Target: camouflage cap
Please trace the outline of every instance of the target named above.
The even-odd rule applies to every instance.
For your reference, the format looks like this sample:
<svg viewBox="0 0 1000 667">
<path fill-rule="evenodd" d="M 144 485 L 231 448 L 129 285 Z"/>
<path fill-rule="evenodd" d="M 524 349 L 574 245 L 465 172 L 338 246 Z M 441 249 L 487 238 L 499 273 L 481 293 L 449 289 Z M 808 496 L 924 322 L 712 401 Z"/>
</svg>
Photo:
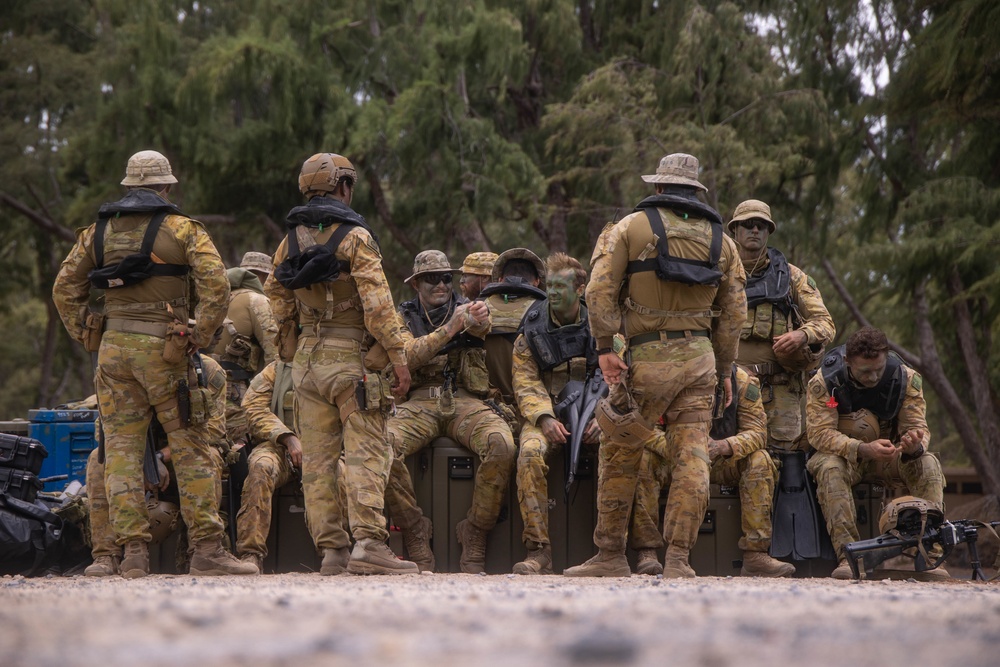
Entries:
<svg viewBox="0 0 1000 667">
<path fill-rule="evenodd" d="M 408 284 L 415 278 L 423 274 L 448 272 L 457 273 L 459 269 L 452 268 L 446 254 L 438 250 L 426 250 L 417 254 L 414 261 L 413 270 L 413 274 L 403 281 Z"/>
<path fill-rule="evenodd" d="M 680 185 L 693 187 L 707 192 L 707 187 L 698 181 L 699 169 L 699 160 L 690 154 L 676 153 L 663 157 L 660 161 L 655 174 L 642 176 L 642 180 L 648 183 L 659 183 Z"/>
<path fill-rule="evenodd" d="M 129 158 L 126 169 L 126 176 L 121 182 L 122 186 L 137 187 L 166 184 L 174 184 L 178 182 L 172 174 L 172 170 L 169 162 L 166 157 L 157 151 L 145 150 L 136 153 Z"/>
<path fill-rule="evenodd" d="M 760 219 L 766 221 L 769 225 L 769 233 L 773 233 L 776 229 L 776 225 L 771 217 L 769 205 L 759 200 L 752 199 L 741 202 L 734 211 L 733 217 L 728 224 L 729 231 L 733 233 L 737 222 L 744 220 L 755 219 Z"/>
<path fill-rule="evenodd" d="M 461 273 L 490 277 L 498 257 L 497 253 L 489 252 L 475 252 L 468 255 L 465 259 L 461 268 Z"/>
<path fill-rule="evenodd" d="M 544 290 L 546 287 L 546 268 L 544 262 L 534 253 L 528 249 L 524 248 L 514 248 L 505 251 L 498 256 L 494 264 L 491 279 L 495 283 L 502 281 L 506 264 L 511 260 L 518 259 L 529 261 L 534 266 L 539 279 L 539 288 Z"/>
<path fill-rule="evenodd" d="M 272 257 L 264 253 L 253 251 L 249 251 L 244 254 L 239 267 L 251 271 L 255 271 L 267 274 L 272 274 Z"/>
</svg>

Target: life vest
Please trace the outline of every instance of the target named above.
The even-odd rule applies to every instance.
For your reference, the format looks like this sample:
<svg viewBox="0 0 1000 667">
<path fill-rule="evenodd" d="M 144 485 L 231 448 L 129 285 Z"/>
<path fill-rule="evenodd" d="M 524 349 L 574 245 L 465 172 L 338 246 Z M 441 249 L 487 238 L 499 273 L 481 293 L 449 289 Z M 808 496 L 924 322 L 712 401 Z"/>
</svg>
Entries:
<svg viewBox="0 0 1000 667">
<path fill-rule="evenodd" d="M 883 421 L 891 421 L 896 419 L 900 411 L 905 396 L 906 370 L 902 360 L 893 352 L 888 352 L 885 370 L 878 384 L 871 388 L 857 387 L 849 378 L 845 355 L 845 346 L 840 346 L 828 351 L 820 368 L 828 390 L 837 404 L 838 414 L 848 414 L 863 409 L 870 411 Z"/>
<path fill-rule="evenodd" d="M 574 324 L 552 328 L 549 316 L 547 298 L 534 303 L 527 311 L 522 322 L 523 334 L 534 359 L 540 371 L 545 372 L 562 365 L 575 358 L 586 358 L 588 370 L 597 367 L 596 350 L 589 329 L 586 306 L 581 305 L 580 321 Z"/>
<path fill-rule="evenodd" d="M 768 248 L 769 265 L 761 275 L 748 276 L 746 292 L 748 302 L 747 317 L 741 332 L 741 340 L 751 339 L 768 341 L 789 331 L 793 324 L 789 316 L 795 317 L 794 308 L 791 293 L 790 269 L 787 260 L 781 252 L 773 248 Z"/>
<path fill-rule="evenodd" d="M 456 383 L 471 392 L 478 394 L 485 393 L 488 388 L 485 365 L 484 340 L 467 333 L 460 333 L 449 341 L 437 354 L 432 361 L 413 372 L 413 386 L 417 387 L 430 384 L 440 384 L 444 379 L 443 375 L 446 370 L 455 374 Z M 411 334 L 418 338 L 432 333 L 437 327 L 433 322 L 444 323 L 449 319 L 457 306 L 468 303 L 468 299 L 453 294 L 450 302 L 430 311 L 425 310 L 417 298 L 402 303 L 398 309 Z"/>
</svg>

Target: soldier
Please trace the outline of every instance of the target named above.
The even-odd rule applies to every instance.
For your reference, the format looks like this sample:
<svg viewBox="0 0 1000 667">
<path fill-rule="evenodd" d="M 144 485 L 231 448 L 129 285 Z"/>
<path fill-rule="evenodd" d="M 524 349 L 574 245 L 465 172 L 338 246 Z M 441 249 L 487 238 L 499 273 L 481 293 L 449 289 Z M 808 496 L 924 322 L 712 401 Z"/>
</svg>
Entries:
<svg viewBox="0 0 1000 667">
<path fill-rule="evenodd" d="M 385 417 L 392 404 L 389 380 L 377 373 L 364 373 L 365 338 L 370 333 L 386 349 L 394 377 L 391 393 L 405 395 L 410 385 L 403 336 L 383 270 L 377 239 L 363 218 L 349 207 L 358 175 L 350 161 L 339 155 L 321 152 L 304 161 L 298 187 L 308 201 L 288 214 L 289 233 L 274 255 L 275 272 L 265 285 L 279 329 L 278 347 L 283 361 L 292 363 L 293 384 L 297 403 L 296 431 L 301 439 L 304 497 L 309 509 L 315 543 L 323 553 L 321 574 L 396 574 L 417 573 L 417 565 L 397 559 L 388 546 L 383 509 L 391 456 L 385 429 Z M 345 453 L 349 524 L 355 540 L 354 550 L 349 552 L 350 537 L 340 524 L 338 460 Z"/>
<path fill-rule="evenodd" d="M 219 516 L 218 475 L 207 428 L 187 415 L 178 390 L 188 373 L 189 356 L 209 342 L 224 317 L 229 288 L 221 258 L 201 224 L 184 216 L 166 197 L 175 179 L 166 158 L 155 151 L 142 151 L 129 158 L 122 184 L 129 189 L 120 201 L 101 205 L 97 222 L 79 233 L 76 244 L 64 260 L 52 288 L 52 298 L 70 336 L 92 351 L 99 348 L 95 381 L 104 431 L 108 501 L 117 544 L 126 547 L 120 570 L 124 578 L 142 577 L 149 573 L 149 522 L 143 490 L 142 464 L 148 423 L 154 412 L 166 432 L 174 462 L 181 499 L 181 510 L 194 546 L 191 574 L 257 574 L 257 568 L 240 562 L 222 547 L 223 524 Z M 106 290 L 104 319 L 86 313 L 91 286 Z M 191 303 L 198 325 L 192 329 L 186 326 Z"/>
<path fill-rule="evenodd" d="M 709 483 L 708 442 L 715 386 L 724 385 L 727 405 L 732 399 L 731 367 L 737 351 L 739 329 L 745 317 L 744 274 L 735 244 L 723 233 L 721 216 L 697 198 L 697 192 L 707 190 L 698 180 L 698 159 L 686 154 L 669 154 L 660 161 L 656 174 L 641 177 L 656 186 L 656 194 L 640 202 L 634 213 L 604 228 L 593 254 L 591 278 L 586 291 L 590 325 L 598 350 L 600 366 L 612 394 L 598 406 L 597 417 L 602 433 L 599 452 L 598 517 L 594 538 L 599 553 L 582 565 L 566 569 L 567 576 L 627 576 L 631 573 L 625 554 L 627 528 L 644 444 L 653 435 L 652 425 L 665 414 L 667 450 L 677 452 L 666 510 L 664 535 L 667 545 L 664 577 L 694 577 L 688 558 L 708 505 Z M 623 330 L 628 336 L 628 356 L 617 334 Z"/>
<path fill-rule="evenodd" d="M 514 565 L 513 573 L 526 574 L 552 574 L 552 555 L 548 527 L 547 456 L 552 449 L 566 443 L 570 433 L 554 412 L 554 400 L 570 380 L 585 382 L 597 368 L 597 360 L 587 321 L 587 309 L 580 302 L 586 283 L 586 272 L 578 261 L 562 253 L 556 253 L 547 259 L 547 299 L 535 302 L 528 310 L 524 319 L 524 330 L 515 341 L 513 357 L 513 388 L 519 410 L 526 422 L 521 432 L 517 468 L 518 497 L 524 525 L 522 539 L 528 552 L 526 559 Z M 597 443 L 596 421 L 590 420 L 585 437 L 588 443 Z"/>
<path fill-rule="evenodd" d="M 272 274 L 272 257 L 265 253 L 253 251 L 247 251 L 241 260 L 239 268 L 247 270 L 256 276 L 261 285 L 265 284 L 266 280 Z"/>
<path fill-rule="evenodd" d="M 743 369 L 734 364 L 732 375 L 736 398 L 712 424 L 708 452 L 711 459 L 710 483 L 739 487 L 743 534 L 738 544 L 743 554 L 742 576 L 780 577 L 793 575 L 796 567 L 768 556 L 771 539 L 771 515 L 777 468 L 765 448 L 767 433 L 766 415 L 762 404 L 759 382 Z M 677 453 L 666 450 L 666 439 L 658 428 L 656 437 L 643 454 L 632 520 L 632 542 L 638 552 L 637 571 L 641 574 L 661 575 L 662 571 L 656 552 L 664 543 L 658 527 L 660 489 L 670 483 L 668 472 Z"/>
<path fill-rule="evenodd" d="M 463 548 L 460 563 L 463 573 L 484 572 L 486 536 L 496 523 L 516 453 L 511 430 L 505 421 L 484 402 L 488 385 L 482 338 L 490 327 L 488 308 L 482 302 L 470 303 L 454 293 L 451 287 L 453 272 L 445 253 L 429 249 L 415 256 L 413 274 L 404 281 L 417 291 L 417 297 L 400 305 L 400 314 L 415 339 L 408 349 L 413 381 L 408 400 L 398 407 L 396 415 L 389 420 L 389 436 L 396 458 L 388 491 L 391 516 L 401 523 L 407 543 L 416 546 L 422 570 L 434 569 L 426 538 L 430 528 L 416 504 L 412 484 L 403 462 L 407 456 L 418 451 L 438 436 L 447 435 L 479 456 L 480 464 L 476 476 L 472 504 L 465 519 L 457 525 L 458 539 Z"/>
<path fill-rule="evenodd" d="M 805 377 L 804 372 L 818 365 L 823 348 L 835 336 L 835 326 L 814 280 L 794 265 L 789 264 L 781 252 L 767 245 L 768 237 L 777 229 L 766 203 L 752 199 L 739 203 L 728 226 L 738 245 L 741 259 L 747 272 L 747 317 L 740 335 L 738 362 L 757 376 L 761 383 L 764 407 L 767 414 L 769 450 L 786 451 L 793 449 L 793 442 L 802 432 L 801 416 Z"/>
<path fill-rule="evenodd" d="M 514 248 L 501 253 L 494 264 L 491 283 L 484 288 L 480 295 L 489 306 L 492 322 L 490 331 L 486 338 L 485 346 L 490 385 L 499 391 L 502 402 L 516 408 L 512 384 L 512 369 L 513 345 L 518 333 L 521 321 L 528 308 L 537 301 L 546 298 L 545 267 L 540 258 L 528 249 Z"/>
<path fill-rule="evenodd" d="M 863 481 L 879 481 L 931 502 L 943 511 L 944 479 L 939 460 L 928 451 L 930 436 L 926 421 L 921 376 L 890 351 L 885 333 L 872 327 L 863 327 L 849 337 L 845 346 L 835 348 L 826 354 L 819 372 L 809 381 L 806 408 L 806 427 L 810 445 L 817 450 L 809 459 L 806 467 L 816 480 L 818 498 L 839 563 L 831 575 L 839 580 L 852 577 L 844 548 L 850 542 L 859 540 L 852 486 Z M 923 574 L 933 577 L 948 577 L 947 572 L 940 568 Z"/>
<path fill-rule="evenodd" d="M 478 299 L 482 290 L 490 281 L 493 268 L 498 257 L 497 253 L 487 252 L 476 252 L 468 255 L 462 265 L 459 285 L 462 295 L 467 299 L 471 301 Z"/>
</svg>

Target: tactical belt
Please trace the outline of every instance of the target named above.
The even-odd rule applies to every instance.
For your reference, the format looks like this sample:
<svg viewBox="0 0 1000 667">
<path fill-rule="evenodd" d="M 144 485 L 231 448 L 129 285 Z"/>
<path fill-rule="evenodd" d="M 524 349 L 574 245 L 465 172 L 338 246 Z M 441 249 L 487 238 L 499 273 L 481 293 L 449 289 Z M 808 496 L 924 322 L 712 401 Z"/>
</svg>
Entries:
<svg viewBox="0 0 1000 667">
<path fill-rule="evenodd" d="M 169 324 L 165 323 L 149 322 L 116 318 L 108 318 L 105 323 L 105 329 L 108 331 L 116 331 L 149 335 L 161 338 L 165 338 Z"/>
<path fill-rule="evenodd" d="M 768 362 L 757 364 L 741 364 L 748 370 L 753 373 L 756 377 L 768 380 L 768 384 L 775 385 L 790 384 L 791 375 L 786 370 L 777 363 Z"/>
<path fill-rule="evenodd" d="M 710 331 L 706 330 L 681 330 L 679 331 L 656 331 L 638 335 L 630 338 L 628 343 L 632 346 L 652 342 L 694 337 L 711 337 Z"/>
<path fill-rule="evenodd" d="M 441 396 L 443 390 L 441 386 L 426 386 L 413 389 L 409 392 L 408 399 L 423 398 L 437 398 Z M 458 398 L 466 398 L 481 399 L 482 397 L 474 394 L 461 387 L 457 387 L 454 391 L 453 397 Z"/>
<path fill-rule="evenodd" d="M 353 340 L 360 342 L 364 342 L 366 333 L 364 329 L 348 327 L 321 326 L 316 330 L 319 336 Z"/>
</svg>

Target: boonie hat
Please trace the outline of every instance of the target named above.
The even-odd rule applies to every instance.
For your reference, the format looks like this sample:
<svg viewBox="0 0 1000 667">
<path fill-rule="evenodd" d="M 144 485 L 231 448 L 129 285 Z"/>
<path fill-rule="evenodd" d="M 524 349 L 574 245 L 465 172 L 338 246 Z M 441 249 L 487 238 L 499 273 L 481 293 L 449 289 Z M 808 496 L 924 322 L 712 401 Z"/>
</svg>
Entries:
<svg viewBox="0 0 1000 667">
<path fill-rule="evenodd" d="M 675 153 L 663 157 L 660 161 L 655 174 L 642 176 L 642 180 L 648 183 L 655 183 L 674 184 L 694 187 L 704 191 L 709 190 L 698 179 L 700 165 L 698 159 L 691 155 L 682 153 Z"/>
<path fill-rule="evenodd" d="M 426 250 L 417 254 L 414 261 L 413 270 L 413 274 L 403 281 L 408 284 L 415 278 L 421 275 L 429 273 L 441 273 L 445 272 L 458 273 L 459 269 L 451 268 L 447 256 L 442 252 L 438 250 Z"/>
<path fill-rule="evenodd" d="M 529 262 L 534 266 L 539 279 L 539 288 L 543 290 L 546 288 L 546 268 L 544 263 L 535 253 L 528 249 L 524 248 L 512 248 L 501 253 L 494 264 L 491 278 L 491 282 L 498 283 L 503 280 L 503 274 L 507 263 L 512 260 L 517 259 L 525 260 Z"/>
<path fill-rule="evenodd" d="M 166 184 L 174 184 L 178 182 L 172 174 L 172 170 L 169 162 L 166 157 L 157 151 L 145 150 L 136 153 L 129 158 L 127 165 L 125 178 L 121 181 L 121 185 L 131 187 Z"/>
<path fill-rule="evenodd" d="M 247 251 L 244 255 L 241 261 L 240 268 L 251 271 L 257 271 L 263 273 L 272 274 L 272 257 L 264 253 L 253 251 Z"/>
<path fill-rule="evenodd" d="M 491 276 L 495 263 L 498 258 L 498 254 L 491 252 L 475 252 L 468 255 L 465 259 L 461 268 L 461 273 L 489 277 Z"/>
<path fill-rule="evenodd" d="M 771 217 L 769 205 L 759 200 L 751 199 L 741 202 L 736 208 L 732 218 L 727 227 L 730 232 L 734 232 L 735 227 L 738 222 L 751 219 L 760 219 L 766 221 L 769 226 L 769 233 L 773 233 L 776 229 L 776 225 Z"/>
</svg>

